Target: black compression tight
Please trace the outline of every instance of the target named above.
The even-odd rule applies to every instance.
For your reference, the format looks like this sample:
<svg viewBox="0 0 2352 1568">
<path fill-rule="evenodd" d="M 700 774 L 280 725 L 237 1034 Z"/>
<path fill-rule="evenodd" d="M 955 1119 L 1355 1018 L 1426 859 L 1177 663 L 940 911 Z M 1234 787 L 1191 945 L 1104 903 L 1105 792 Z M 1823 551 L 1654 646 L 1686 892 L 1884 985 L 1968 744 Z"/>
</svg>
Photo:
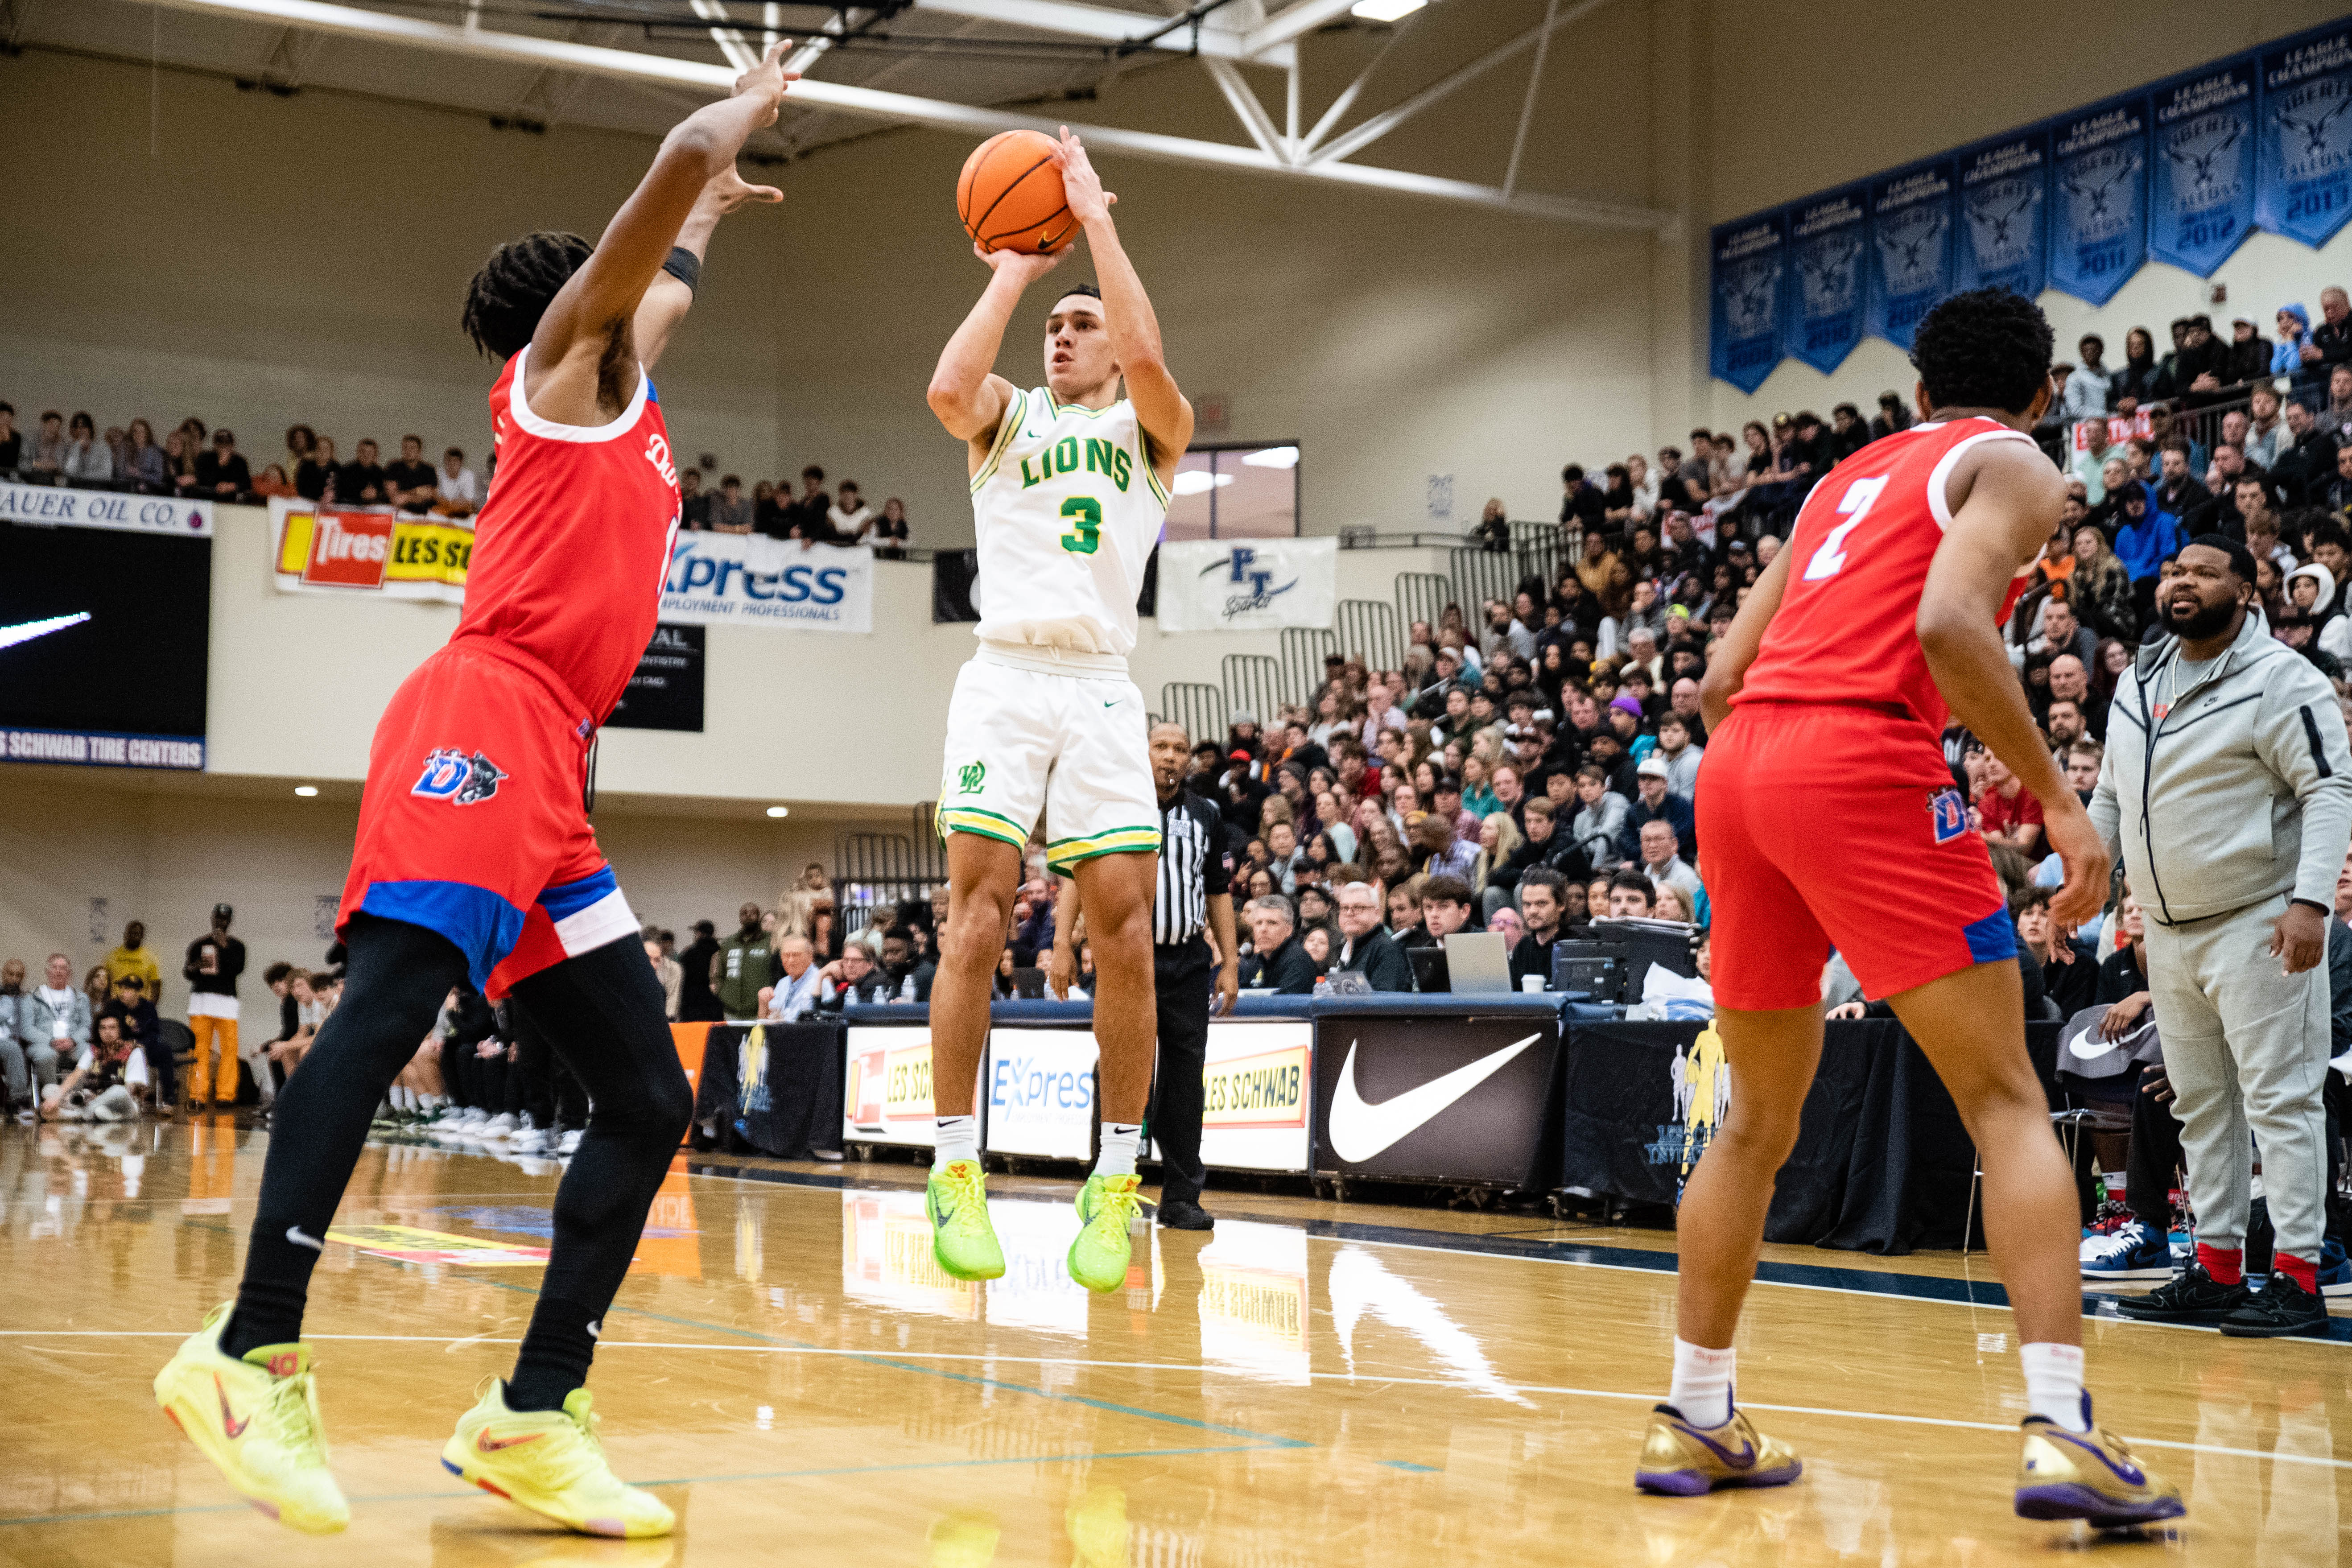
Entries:
<svg viewBox="0 0 2352 1568">
<path fill-rule="evenodd" d="M 580 1081 L 593 1103 L 585 1133 L 556 1194 L 551 1257 L 507 1394 L 514 1409 L 553 1409 L 585 1379 L 601 1319 L 627 1271 L 649 1207 L 691 1118 L 692 1096 L 664 1019 L 663 993 L 634 935 L 544 970 L 518 984 L 511 999 Z M 466 975 L 462 956 L 447 940 L 417 925 L 359 915 L 348 930 L 349 970 L 343 998 L 278 1102 L 243 1283 L 223 1347 L 232 1355 L 299 1338 L 309 1277 L 384 1091 L 419 1047 L 448 991 Z"/>
</svg>

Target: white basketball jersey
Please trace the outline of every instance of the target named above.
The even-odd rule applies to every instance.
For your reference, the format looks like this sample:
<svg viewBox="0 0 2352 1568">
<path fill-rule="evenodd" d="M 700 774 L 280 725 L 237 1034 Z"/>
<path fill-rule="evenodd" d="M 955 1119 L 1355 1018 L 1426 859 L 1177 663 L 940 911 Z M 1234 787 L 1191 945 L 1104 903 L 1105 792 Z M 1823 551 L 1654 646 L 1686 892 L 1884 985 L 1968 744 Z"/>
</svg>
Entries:
<svg viewBox="0 0 2352 1568">
<path fill-rule="evenodd" d="M 1014 394 L 988 458 L 972 479 L 979 567 L 977 636 L 984 640 L 1124 658 L 1138 643 L 1136 604 L 1148 558 L 1164 522 L 1169 500 L 1155 474 L 1133 406 L 1123 399 L 1098 412 L 1057 401 L 1048 387 Z"/>
</svg>

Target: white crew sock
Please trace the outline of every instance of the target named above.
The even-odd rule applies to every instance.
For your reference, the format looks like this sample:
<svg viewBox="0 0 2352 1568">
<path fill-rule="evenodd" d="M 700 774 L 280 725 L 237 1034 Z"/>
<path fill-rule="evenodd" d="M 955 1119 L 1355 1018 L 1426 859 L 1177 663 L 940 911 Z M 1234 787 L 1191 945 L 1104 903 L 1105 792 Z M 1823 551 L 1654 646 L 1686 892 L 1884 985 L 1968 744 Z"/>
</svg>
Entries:
<svg viewBox="0 0 2352 1568">
<path fill-rule="evenodd" d="M 403 1087 L 396 1085 L 390 1088 L 389 1094 L 394 1111 L 405 1112 L 411 1109 L 411 1092 Z"/>
<path fill-rule="evenodd" d="M 935 1119 L 935 1171 L 958 1161 L 979 1163 L 977 1116 L 969 1115 L 943 1116 Z"/>
<path fill-rule="evenodd" d="M 1675 1338 L 1673 1382 L 1667 1401 L 1693 1425 L 1706 1429 L 1722 1426 L 1730 1418 L 1736 1349 L 1708 1349 Z"/>
<path fill-rule="evenodd" d="M 2045 1342 L 2021 1344 L 2020 1357 L 2025 1379 L 2030 1414 L 2051 1420 L 2069 1431 L 2081 1432 L 2088 1430 L 2084 1393 L 2084 1353 L 2081 1346 Z"/>
<path fill-rule="evenodd" d="M 1130 1175 L 1135 1173 L 1141 1130 L 1140 1124 L 1115 1123 L 1105 1121 L 1101 1126 L 1100 1150 L 1094 1174 L 1106 1177 Z"/>
</svg>

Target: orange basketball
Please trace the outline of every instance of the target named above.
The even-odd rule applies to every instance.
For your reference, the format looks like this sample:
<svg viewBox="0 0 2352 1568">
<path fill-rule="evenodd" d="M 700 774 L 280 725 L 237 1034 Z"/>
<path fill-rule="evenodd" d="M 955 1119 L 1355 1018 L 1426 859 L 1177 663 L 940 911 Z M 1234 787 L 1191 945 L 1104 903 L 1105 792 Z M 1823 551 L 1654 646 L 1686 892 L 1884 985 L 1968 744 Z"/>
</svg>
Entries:
<svg viewBox="0 0 2352 1568">
<path fill-rule="evenodd" d="M 1054 160 L 1055 140 L 1032 130 L 1012 130 L 990 138 L 972 152 L 963 166 L 956 190 L 959 216 L 967 233 L 986 250 L 1004 249 L 1034 254 L 1051 253 L 1066 244 L 1076 227 L 1066 203 L 1060 170 Z"/>
</svg>

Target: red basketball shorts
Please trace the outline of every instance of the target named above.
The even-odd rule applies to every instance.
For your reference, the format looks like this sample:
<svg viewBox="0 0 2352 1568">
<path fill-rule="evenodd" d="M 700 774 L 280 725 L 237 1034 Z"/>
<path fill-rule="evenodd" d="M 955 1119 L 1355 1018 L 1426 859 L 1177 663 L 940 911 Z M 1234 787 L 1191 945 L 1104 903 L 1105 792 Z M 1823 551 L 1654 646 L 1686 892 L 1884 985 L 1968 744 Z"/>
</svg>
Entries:
<svg viewBox="0 0 2352 1568">
<path fill-rule="evenodd" d="M 1873 1000 L 1905 992 L 1980 963 L 2014 958 L 2015 937 L 1984 841 L 1969 825 L 1967 803 L 1952 781 L 1937 740 L 1916 720 L 1867 708 L 1757 703 L 1739 706 L 1707 744 L 1697 780 L 1696 807 L 1712 911 L 1712 986 L 1718 1005 L 1737 1010 L 1778 1010 L 1819 1004 L 1822 971 L 1834 947 Z"/>
<path fill-rule="evenodd" d="M 592 718 L 545 667 L 528 655 L 489 638 L 468 637 L 449 643 L 413 672 L 388 704 L 374 734 L 352 860 L 338 915 L 339 932 L 360 911 L 437 931 L 465 953 L 473 983 L 495 999 L 530 974 L 639 930 L 586 819 L 583 796 Z"/>
</svg>

